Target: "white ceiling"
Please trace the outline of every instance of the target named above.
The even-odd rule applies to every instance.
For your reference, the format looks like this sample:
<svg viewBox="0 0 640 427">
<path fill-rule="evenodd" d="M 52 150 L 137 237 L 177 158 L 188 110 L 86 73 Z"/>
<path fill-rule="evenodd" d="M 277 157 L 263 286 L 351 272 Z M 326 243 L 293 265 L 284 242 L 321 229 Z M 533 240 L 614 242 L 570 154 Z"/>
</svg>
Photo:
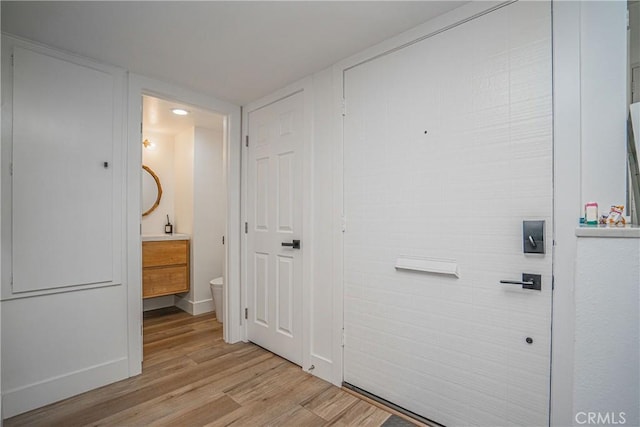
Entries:
<svg viewBox="0 0 640 427">
<path fill-rule="evenodd" d="M 1 5 L 2 31 L 66 50 L 138 73 L 202 92 L 242 105 L 257 99 L 375 44 L 466 3 L 458 1 L 208 1 L 182 2 L 152 1 L 119 2 L 105 1 L 39 2 L 2 0 Z"/>
<path fill-rule="evenodd" d="M 188 105 L 161 99 L 150 96 L 143 96 L 143 133 L 150 132 L 173 136 L 192 128 L 196 127 L 200 127 L 219 131 L 223 131 L 224 116 Z M 189 114 L 185 116 L 174 115 L 171 110 L 175 108 L 181 108 L 187 110 Z"/>
</svg>

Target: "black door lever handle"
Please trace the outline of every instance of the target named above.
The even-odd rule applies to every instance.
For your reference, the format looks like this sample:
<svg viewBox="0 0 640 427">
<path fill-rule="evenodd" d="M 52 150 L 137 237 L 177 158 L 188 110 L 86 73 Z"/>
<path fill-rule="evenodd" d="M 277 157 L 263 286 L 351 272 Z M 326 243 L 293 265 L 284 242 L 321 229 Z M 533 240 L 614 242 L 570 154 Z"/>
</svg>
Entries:
<svg viewBox="0 0 640 427">
<path fill-rule="evenodd" d="M 526 286 L 534 286 L 535 284 L 535 283 L 531 281 L 527 282 L 520 281 L 502 280 L 500 280 L 500 283 L 503 284 L 508 284 L 523 285 L 523 287 Z"/>
<path fill-rule="evenodd" d="M 292 240 L 292 243 L 287 243 L 283 242 L 282 241 L 281 246 L 286 247 L 290 247 L 293 249 L 300 249 L 300 240 Z"/>
<path fill-rule="evenodd" d="M 508 284 L 521 285 L 523 289 L 537 290 L 541 290 L 541 275 L 522 273 L 522 281 L 510 280 L 500 280 L 500 283 L 504 284 Z"/>
</svg>

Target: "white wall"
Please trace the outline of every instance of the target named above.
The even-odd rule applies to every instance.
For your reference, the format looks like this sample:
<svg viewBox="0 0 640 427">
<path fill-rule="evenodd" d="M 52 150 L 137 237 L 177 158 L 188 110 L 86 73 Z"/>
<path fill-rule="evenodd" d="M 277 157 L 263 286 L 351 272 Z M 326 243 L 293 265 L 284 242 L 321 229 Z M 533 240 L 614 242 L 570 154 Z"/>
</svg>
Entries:
<svg viewBox="0 0 640 427">
<path fill-rule="evenodd" d="M 607 212 L 610 204 L 623 204 L 625 199 L 626 147 L 626 2 L 559 2 L 553 2 L 554 62 L 554 200 L 555 220 L 553 330 L 551 425 L 572 425 L 578 409 L 575 405 L 577 386 L 574 370 L 577 360 L 584 357 L 583 348 L 574 348 L 578 323 L 576 317 L 575 277 L 586 262 L 577 251 L 575 229 L 585 201 L 591 200 L 599 202 L 601 212 Z M 607 251 L 603 249 L 600 254 L 609 261 L 600 265 L 601 273 L 615 278 L 617 259 L 608 257 Z M 596 321 L 608 326 L 612 336 L 618 336 L 616 331 L 598 311 L 588 314 Z M 624 288 L 617 288 L 620 297 L 632 298 Z"/>
<path fill-rule="evenodd" d="M 195 142 L 194 165 L 195 176 L 194 189 L 194 226 L 192 256 L 192 260 L 194 264 L 192 290 L 193 300 L 205 304 L 200 310 L 211 311 L 213 309 L 209 281 L 223 275 L 224 259 L 224 247 L 222 243 L 222 237 L 225 233 L 226 219 L 226 191 L 224 183 L 223 165 L 222 132 L 196 127 L 195 132 Z"/>
<path fill-rule="evenodd" d="M 194 185 L 194 170 L 193 165 L 195 130 L 191 128 L 175 136 L 174 151 L 174 213 L 175 217 L 170 219 L 174 227 L 173 229 L 175 233 L 192 234 L 194 229 L 193 223 L 194 219 L 193 207 Z"/>
<path fill-rule="evenodd" d="M 40 295 L 3 295 L 2 308 L 2 386 L 3 416 L 8 417 L 126 377 L 129 373 L 128 355 L 127 302 L 127 279 L 108 286 L 86 285 L 62 291 L 46 291 Z M 123 177 L 126 160 L 123 154 L 125 144 L 123 120 L 124 114 L 125 77 L 123 71 L 2 35 L 2 109 L 3 113 L 2 130 L 2 202 L 3 208 L 2 247 L 11 252 L 10 223 L 5 219 L 10 217 L 10 183 L 6 153 L 11 149 L 12 135 L 10 116 L 5 113 L 12 110 L 11 83 L 11 46 L 18 45 L 67 61 L 80 64 L 113 76 L 114 113 L 113 152 L 113 164 L 114 176 Z M 123 277 L 128 261 L 126 249 L 125 224 L 121 222 L 113 230 L 122 243 L 114 254 L 123 269 L 113 273 Z M 126 188 L 123 182 L 115 182 L 114 194 L 123 209 L 114 211 L 114 219 L 123 220 L 127 206 L 123 201 Z M 9 285 L 7 278 L 3 276 L 3 285 Z M 5 267 L 2 274 L 11 273 Z"/>
<path fill-rule="evenodd" d="M 553 10 L 554 149 L 554 261 L 554 273 L 555 288 L 553 298 L 553 317 L 551 391 L 551 425 L 558 426 L 572 425 L 573 419 L 573 377 L 575 320 L 574 303 L 574 284 L 576 249 L 575 227 L 582 210 L 580 165 L 581 161 L 579 154 L 581 150 L 580 81 L 580 6 L 579 2 L 554 2 Z"/>
<path fill-rule="evenodd" d="M 167 213 L 173 222 L 174 214 L 174 188 L 175 184 L 174 167 L 174 136 L 147 131 L 143 131 L 143 140 L 148 139 L 157 145 L 154 150 L 142 149 L 142 164 L 151 168 L 158 177 L 160 181 L 162 189 L 162 195 L 159 206 L 151 213 L 142 218 L 142 234 L 163 234 Z"/>
<path fill-rule="evenodd" d="M 640 426 L 640 321 L 638 306 L 640 295 L 640 238 L 613 238 L 579 237 L 577 246 L 576 285 L 575 295 L 576 317 L 574 381 L 574 413 L 595 412 L 615 414 L 616 419 L 621 420 L 620 413 L 629 426 Z M 582 425 L 583 415 L 574 420 L 573 425 Z"/>
<path fill-rule="evenodd" d="M 341 231 L 336 227 L 337 212 L 341 212 L 341 206 L 336 206 L 336 197 L 340 196 L 333 191 L 335 186 L 342 184 L 337 182 L 340 164 L 334 160 L 338 154 L 335 143 L 338 132 L 336 120 L 334 75 L 331 68 L 313 75 L 313 140 L 312 147 L 313 175 L 312 180 L 315 184 L 312 199 L 312 229 L 313 239 L 311 243 L 313 248 L 311 293 L 310 304 L 310 323 L 309 350 L 312 364 L 316 367 L 314 374 L 339 385 L 342 380 L 342 354 L 341 350 L 342 322 L 342 294 L 333 286 L 327 285 L 335 283 L 334 246 L 339 239 Z"/>
<path fill-rule="evenodd" d="M 177 232 L 191 235 L 191 287 L 187 294 L 176 297 L 176 305 L 186 311 L 194 315 L 208 312 L 214 309 L 209 286 L 209 280 L 223 275 L 224 261 L 224 248 L 221 241 L 226 225 L 226 194 L 222 164 L 223 156 L 221 132 L 196 127 L 177 135 L 175 139 L 175 227 Z"/>
<path fill-rule="evenodd" d="M 621 1 L 607 2 L 580 2 L 580 49 L 581 115 L 582 121 L 581 132 L 582 148 L 581 152 L 582 202 L 597 201 L 601 213 L 608 213 L 611 205 L 626 204 L 626 164 L 627 78 L 627 37 L 626 2 Z"/>
<path fill-rule="evenodd" d="M 117 286 L 6 301 L 2 303 L 2 324 L 14 326 L 4 330 L 2 335 L 4 348 L 2 373 L 3 399 L 6 407 L 5 416 L 9 417 L 126 377 L 127 365 L 126 304 L 124 304 L 124 287 Z"/>
</svg>

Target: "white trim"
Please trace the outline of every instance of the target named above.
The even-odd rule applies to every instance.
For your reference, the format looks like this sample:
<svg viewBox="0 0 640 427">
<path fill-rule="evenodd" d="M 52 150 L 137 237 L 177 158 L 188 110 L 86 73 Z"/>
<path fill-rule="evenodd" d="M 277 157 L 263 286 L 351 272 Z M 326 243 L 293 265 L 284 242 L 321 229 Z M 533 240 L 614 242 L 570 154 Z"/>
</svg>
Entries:
<svg viewBox="0 0 640 427">
<path fill-rule="evenodd" d="M 344 209 L 344 123 L 343 110 L 344 69 L 348 66 L 346 61 L 343 66 L 337 65 L 333 67 L 334 101 L 334 120 L 336 121 L 334 141 L 335 141 L 333 167 L 332 174 L 333 178 L 332 187 L 334 196 L 333 201 L 333 265 L 332 280 L 334 288 L 333 298 L 334 310 L 332 329 L 332 347 L 333 366 L 331 382 L 337 385 L 341 385 L 344 378 L 343 356 L 344 350 L 343 344 L 344 332 L 344 238 L 343 226 L 347 226 Z"/>
<path fill-rule="evenodd" d="M 198 301 L 194 301 L 183 298 L 176 296 L 175 301 L 175 306 L 188 313 L 195 316 L 196 315 L 212 312 L 214 311 L 214 306 L 212 298 Z"/>
<path fill-rule="evenodd" d="M 553 118 L 554 193 L 553 270 L 555 288 L 552 299 L 552 324 L 550 426 L 574 425 L 573 400 L 575 331 L 575 312 L 574 291 L 577 242 L 575 228 L 580 216 L 581 192 L 581 113 L 580 109 L 581 97 L 580 29 L 581 23 L 581 2 L 552 1 L 553 83 Z"/>
<path fill-rule="evenodd" d="M 142 148 L 140 130 L 142 115 L 142 95 L 145 94 L 178 101 L 212 111 L 226 116 L 224 134 L 225 171 L 227 190 L 227 219 L 224 274 L 226 288 L 224 340 L 230 343 L 236 342 L 242 338 L 241 324 L 230 319 L 240 319 L 240 283 L 239 279 L 240 265 L 239 251 L 241 235 L 239 220 L 240 216 L 240 146 L 239 142 L 241 112 L 238 106 L 198 93 L 150 78 L 130 73 L 128 93 L 128 141 L 127 190 L 127 241 L 128 267 L 127 278 L 128 286 L 129 376 L 141 373 L 142 349 L 141 238 L 140 233 L 141 218 L 140 193 Z"/>
<path fill-rule="evenodd" d="M 308 371 L 311 365 L 310 339 L 311 329 L 311 293 L 313 278 L 313 240 L 312 230 L 313 208 L 312 204 L 313 174 L 312 150 L 313 144 L 313 77 L 307 77 L 248 105 L 243 110 L 243 142 L 248 134 L 248 117 L 251 112 L 299 92 L 303 92 L 304 104 L 302 158 L 303 203 L 302 210 L 302 230 L 301 241 L 304 249 L 301 254 L 303 266 L 302 277 L 302 311 L 303 315 L 302 324 L 302 369 Z M 247 286 L 246 282 L 247 272 L 247 235 L 243 233 L 242 246 L 242 281 L 243 285 L 242 296 L 243 307 L 247 306 Z M 248 166 L 245 154 L 243 158 L 242 187 L 242 222 L 249 221 L 246 210 L 247 202 L 247 182 Z M 246 321 L 243 328 L 245 342 L 247 339 Z M 243 143 L 243 151 L 247 148 Z"/>
<path fill-rule="evenodd" d="M 69 373 L 10 390 L 4 391 L 2 396 L 3 416 L 8 418 L 67 398 L 126 378 L 128 369 L 126 357 L 113 360 Z"/>
</svg>

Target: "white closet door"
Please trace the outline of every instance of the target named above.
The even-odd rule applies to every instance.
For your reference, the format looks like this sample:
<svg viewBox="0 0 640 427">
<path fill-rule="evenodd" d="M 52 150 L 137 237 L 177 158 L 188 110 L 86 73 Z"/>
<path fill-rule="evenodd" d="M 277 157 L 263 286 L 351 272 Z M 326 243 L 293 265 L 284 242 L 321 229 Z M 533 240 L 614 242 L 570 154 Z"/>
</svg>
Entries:
<svg viewBox="0 0 640 427">
<path fill-rule="evenodd" d="M 114 221 L 120 221 L 115 217 L 114 182 L 114 130 L 114 77 L 108 73 L 32 51 L 16 47 L 13 53 L 13 95 L 12 218 L 13 248 L 12 255 L 13 293 L 18 293 L 89 284 L 110 283 L 114 281 L 115 251 Z"/>
<path fill-rule="evenodd" d="M 297 364 L 302 365 L 302 254 L 304 244 L 293 246 L 293 242 L 300 242 L 302 234 L 302 165 L 304 102 L 303 92 L 299 92 L 249 113 L 248 184 L 248 230 L 247 243 L 248 260 L 247 273 L 248 311 L 247 334 L 249 340 Z"/>
<path fill-rule="evenodd" d="M 516 2 L 414 44 L 348 70 L 345 74 L 345 96 L 348 109 L 344 122 L 345 214 L 348 222 L 344 240 L 345 315 L 344 381 L 446 426 L 548 425 L 549 405 L 551 300 L 552 291 L 552 89 L 550 4 L 546 2 Z M 546 254 L 523 254 L 522 220 L 546 220 Z M 499 282 L 503 279 L 521 281 L 523 272 L 542 275 L 542 290 L 531 290 Z M 429 272 L 395 268 L 398 263 L 433 271 Z M 443 274 L 432 270 L 446 270 L 453 274 Z"/>
</svg>

